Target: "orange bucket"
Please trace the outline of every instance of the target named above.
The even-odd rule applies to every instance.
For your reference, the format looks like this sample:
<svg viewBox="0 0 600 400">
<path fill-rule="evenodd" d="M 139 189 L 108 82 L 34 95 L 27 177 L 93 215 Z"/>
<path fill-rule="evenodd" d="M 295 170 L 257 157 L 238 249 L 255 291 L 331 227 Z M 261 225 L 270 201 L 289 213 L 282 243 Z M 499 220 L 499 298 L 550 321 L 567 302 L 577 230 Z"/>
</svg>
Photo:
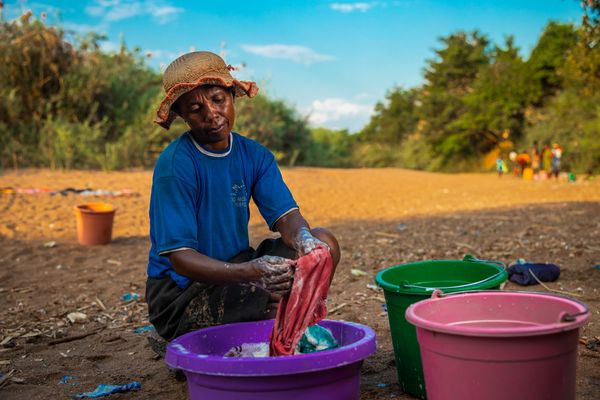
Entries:
<svg viewBox="0 0 600 400">
<path fill-rule="evenodd" d="M 111 241 L 114 216 L 117 209 L 110 204 L 98 202 L 99 203 L 89 203 L 76 206 L 75 210 L 77 226 L 77 234 L 79 243 L 83 245 L 103 245 L 107 244 Z"/>
<path fill-rule="evenodd" d="M 526 180 L 533 180 L 534 174 L 534 170 L 531 168 L 525 168 L 523 171 L 523 179 Z"/>
</svg>

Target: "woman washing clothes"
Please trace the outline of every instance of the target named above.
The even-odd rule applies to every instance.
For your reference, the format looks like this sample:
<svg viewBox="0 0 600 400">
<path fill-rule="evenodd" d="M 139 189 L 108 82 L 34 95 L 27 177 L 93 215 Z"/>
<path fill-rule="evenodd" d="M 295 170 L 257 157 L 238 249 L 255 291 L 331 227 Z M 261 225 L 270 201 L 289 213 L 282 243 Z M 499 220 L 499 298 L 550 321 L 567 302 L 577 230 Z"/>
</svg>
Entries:
<svg viewBox="0 0 600 400">
<path fill-rule="evenodd" d="M 254 97 L 259 92 L 254 82 L 235 80 L 230 73 L 230 69 L 218 55 L 208 52 L 192 52 L 175 59 L 164 72 L 163 83 L 166 94 L 159 108 L 155 122 L 167 129 L 178 115 L 185 121 L 190 130 L 177 137 L 161 154 L 154 168 L 150 207 L 150 246 L 146 294 L 150 320 L 159 336 L 150 341 L 154 349 L 163 353 L 165 343 L 189 331 L 220 324 L 274 318 L 280 298 L 289 293 L 293 283 L 295 259 L 310 254 L 317 249 L 326 248 L 331 256 L 334 270 L 340 258 L 340 248 L 333 234 L 322 228 L 310 228 L 283 179 L 272 153 L 262 145 L 233 131 L 236 98 L 242 96 Z M 249 203 L 252 198 L 270 229 L 280 234 L 280 238 L 264 240 L 256 250 L 250 247 L 248 233 Z M 324 279 L 328 283 L 334 271 Z"/>
</svg>

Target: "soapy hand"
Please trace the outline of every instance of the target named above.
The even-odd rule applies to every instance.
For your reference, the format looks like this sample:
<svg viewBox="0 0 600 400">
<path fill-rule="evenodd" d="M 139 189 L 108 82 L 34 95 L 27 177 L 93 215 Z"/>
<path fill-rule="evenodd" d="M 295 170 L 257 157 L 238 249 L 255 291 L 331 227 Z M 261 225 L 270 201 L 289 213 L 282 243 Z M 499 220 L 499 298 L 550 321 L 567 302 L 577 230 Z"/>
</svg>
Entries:
<svg viewBox="0 0 600 400">
<path fill-rule="evenodd" d="M 283 295 L 287 294 L 291 290 L 295 264 L 294 260 L 276 256 L 269 256 L 268 255 L 247 262 L 252 268 L 255 279 L 253 279 L 257 284 L 273 294 Z"/>
<path fill-rule="evenodd" d="M 303 227 L 298 230 L 298 232 L 294 238 L 293 244 L 295 249 L 302 255 L 305 255 L 309 253 L 319 246 L 322 246 L 330 250 L 329 246 L 325 243 L 312 235 L 308 228 Z"/>
</svg>

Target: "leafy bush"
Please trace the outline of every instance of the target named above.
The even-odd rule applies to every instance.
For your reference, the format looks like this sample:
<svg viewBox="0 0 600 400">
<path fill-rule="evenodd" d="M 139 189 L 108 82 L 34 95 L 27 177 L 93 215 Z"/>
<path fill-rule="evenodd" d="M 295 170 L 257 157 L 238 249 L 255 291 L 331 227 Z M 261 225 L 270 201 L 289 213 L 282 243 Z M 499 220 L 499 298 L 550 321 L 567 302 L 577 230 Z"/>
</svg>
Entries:
<svg viewBox="0 0 600 400">
<path fill-rule="evenodd" d="M 600 0 L 583 1 L 584 13 L 581 26 L 551 22 L 546 26 L 530 56 L 523 59 L 510 36 L 502 46 L 496 45 L 480 32 L 456 32 L 440 39 L 440 46 L 425 64 L 423 86 L 415 88 L 392 88 L 376 106 L 371 120 L 357 135 L 322 128 L 310 129 L 305 118 L 286 102 L 262 94 L 252 100 L 236 99 L 236 130 L 271 148 L 280 164 L 291 165 L 382 167 L 389 166 L 430 170 L 458 171 L 488 168 L 495 154 L 505 154 L 514 148 L 529 148 L 535 139 L 540 143 L 560 143 L 565 150 L 564 167 L 577 171 L 600 171 L 600 25 Z M 127 49 L 124 42 L 115 52 L 101 52 L 98 43 L 103 37 L 93 33 L 69 43 L 62 29 L 48 26 L 28 13 L 17 20 L 0 24 L 0 168 L 38 166 L 54 168 L 91 168 L 114 169 L 151 166 L 167 144 L 188 129 L 179 118 L 167 132 L 152 122 L 162 97 L 160 74 L 148 66 L 139 49 Z"/>
</svg>

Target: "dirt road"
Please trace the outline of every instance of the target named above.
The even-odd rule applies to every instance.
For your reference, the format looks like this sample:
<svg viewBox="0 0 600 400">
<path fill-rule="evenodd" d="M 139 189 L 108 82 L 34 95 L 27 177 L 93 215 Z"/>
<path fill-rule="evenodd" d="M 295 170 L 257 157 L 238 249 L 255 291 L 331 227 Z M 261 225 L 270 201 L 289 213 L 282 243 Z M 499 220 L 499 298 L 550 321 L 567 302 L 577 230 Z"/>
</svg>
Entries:
<svg viewBox="0 0 600 400">
<path fill-rule="evenodd" d="M 175 380 L 148 347 L 144 336 L 131 330 L 148 325 L 144 301 L 123 302 L 120 297 L 127 292 L 144 293 L 148 246 L 148 205 L 152 172 L 60 172 L 36 171 L 8 172 L 0 176 L 0 187 L 65 189 L 70 187 L 112 190 L 128 189 L 139 195 L 115 197 L 52 196 L 48 194 L 0 194 L 0 372 L 13 375 L 0 389 L 2 399 L 39 399 L 62 398 L 93 389 L 98 385 L 142 381 L 142 390 L 121 395 L 120 399 L 186 399 L 186 385 Z M 582 331 L 585 338 L 600 336 L 600 269 L 592 268 L 600 262 L 600 180 L 571 183 L 560 181 L 527 182 L 510 177 L 499 178 L 491 174 L 466 174 L 448 175 L 391 169 L 321 169 L 299 168 L 284 170 L 284 176 L 310 225 L 329 227 L 339 239 L 343 255 L 330 291 L 329 310 L 347 304 L 328 317 L 359 322 L 374 327 L 378 336 L 378 352 L 363 364 L 361 399 L 408 399 L 397 386 L 387 318 L 382 308 L 381 293 L 367 287 L 379 270 L 399 263 L 430 259 L 458 259 L 466 253 L 511 263 L 520 258 L 541 262 L 554 262 L 562 267 L 561 279 L 548 286 L 572 293 L 589 305 L 593 313 L 592 322 Z M 106 246 L 86 248 L 77 244 L 73 206 L 92 200 L 107 201 L 118 207 L 112 244 Z M 600 352 L 579 346 L 577 391 L 578 399 L 593 400 L 600 391 Z M 253 207 L 250 230 L 254 246 L 269 233 Z M 65 316 L 77 310 L 87 315 L 85 322 L 71 324 Z M 89 334 L 72 342 L 54 343 L 66 337 Z M 350 273 L 351 268 L 362 269 L 367 275 L 357 277 Z M 58 384 L 64 375 L 74 376 L 68 384 Z M 527 289 L 545 290 L 538 285 Z M 508 290 L 519 288 L 509 284 Z"/>
</svg>

